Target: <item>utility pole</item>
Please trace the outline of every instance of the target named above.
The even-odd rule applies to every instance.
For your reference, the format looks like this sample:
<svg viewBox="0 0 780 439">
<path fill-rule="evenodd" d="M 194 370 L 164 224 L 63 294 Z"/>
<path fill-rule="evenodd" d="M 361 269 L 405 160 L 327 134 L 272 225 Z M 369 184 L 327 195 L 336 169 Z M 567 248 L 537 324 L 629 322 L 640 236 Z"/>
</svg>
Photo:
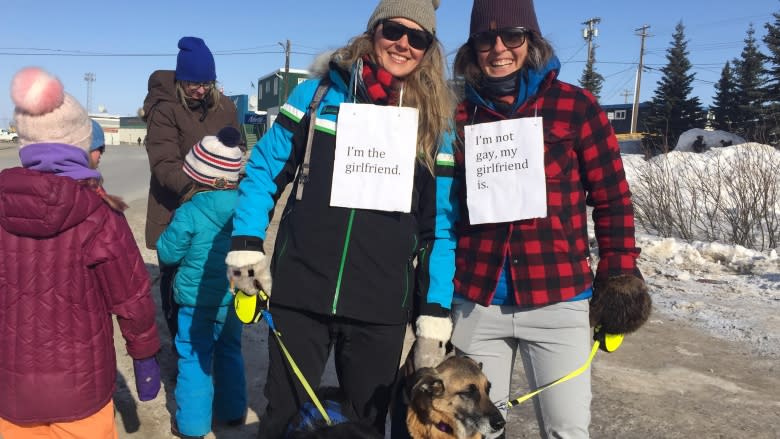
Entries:
<svg viewBox="0 0 780 439">
<path fill-rule="evenodd" d="M 643 59 L 645 42 L 645 38 L 648 37 L 647 30 L 651 27 L 648 25 L 644 25 L 640 28 L 635 30 L 637 32 L 642 32 L 638 34 L 641 38 L 640 54 L 634 93 L 634 98 L 632 110 L 632 116 L 630 128 L 630 134 L 636 133 L 636 129 L 638 117 L 641 76 L 643 68 Z"/>
<path fill-rule="evenodd" d="M 630 90 L 626 89 L 624 89 L 624 90 L 621 94 L 624 98 L 624 103 L 627 104 L 629 96 L 632 96 L 632 92 Z"/>
<path fill-rule="evenodd" d="M 283 82 L 284 82 L 283 87 L 283 97 L 280 103 L 280 107 L 286 101 L 289 90 L 289 63 L 290 59 L 291 43 L 288 38 L 285 45 L 280 42 L 278 44 L 284 48 L 285 52 L 285 66 Z"/>
<path fill-rule="evenodd" d="M 88 115 L 91 111 L 92 91 L 92 84 L 96 78 L 94 73 L 89 72 L 84 74 L 84 79 L 87 83 L 87 91 L 86 108 Z"/>
<path fill-rule="evenodd" d="M 588 26 L 583 30 L 583 37 L 588 43 L 588 63 L 592 63 L 593 59 L 593 47 L 592 43 L 592 39 L 598 36 L 598 30 L 595 26 L 602 20 L 598 17 L 594 17 L 589 19 L 581 24 Z"/>
</svg>

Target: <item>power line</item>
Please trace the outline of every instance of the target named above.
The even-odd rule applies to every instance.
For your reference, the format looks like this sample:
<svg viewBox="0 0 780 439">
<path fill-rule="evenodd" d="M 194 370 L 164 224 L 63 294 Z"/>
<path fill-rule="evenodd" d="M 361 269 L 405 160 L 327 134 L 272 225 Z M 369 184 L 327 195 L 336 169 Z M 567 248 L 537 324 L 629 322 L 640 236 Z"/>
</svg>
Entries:
<svg viewBox="0 0 780 439">
<path fill-rule="evenodd" d="M 562 65 L 565 65 L 571 61 L 581 50 L 587 46 L 587 42 L 585 43 L 577 49 L 577 50 L 570 58 L 563 62 L 562 61 Z"/>
</svg>

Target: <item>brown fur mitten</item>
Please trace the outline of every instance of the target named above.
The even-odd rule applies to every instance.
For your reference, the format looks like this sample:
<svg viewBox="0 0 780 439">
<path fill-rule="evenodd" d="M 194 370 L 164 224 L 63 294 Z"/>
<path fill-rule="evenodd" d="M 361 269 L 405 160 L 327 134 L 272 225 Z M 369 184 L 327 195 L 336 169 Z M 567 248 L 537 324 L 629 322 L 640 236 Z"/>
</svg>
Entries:
<svg viewBox="0 0 780 439">
<path fill-rule="evenodd" d="M 593 287 L 593 297 L 590 303 L 590 320 L 592 326 L 601 325 L 603 331 L 610 334 L 624 334 L 633 332 L 640 328 L 647 320 L 651 312 L 652 302 L 645 282 L 639 277 L 627 274 L 610 277 L 604 280 L 597 279 Z"/>
</svg>

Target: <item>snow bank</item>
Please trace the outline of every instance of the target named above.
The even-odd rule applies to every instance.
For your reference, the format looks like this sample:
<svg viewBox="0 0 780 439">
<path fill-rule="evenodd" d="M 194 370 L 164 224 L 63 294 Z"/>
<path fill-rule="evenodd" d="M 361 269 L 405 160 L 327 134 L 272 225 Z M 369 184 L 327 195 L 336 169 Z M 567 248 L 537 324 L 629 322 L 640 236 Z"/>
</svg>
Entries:
<svg viewBox="0 0 780 439">
<path fill-rule="evenodd" d="M 743 144 L 745 140 L 739 136 L 731 133 L 719 130 L 706 130 L 697 128 L 691 129 L 681 134 L 673 151 L 686 152 L 700 152 L 707 149 Z M 701 136 L 701 150 L 696 150 L 695 145 L 698 136 Z"/>
</svg>

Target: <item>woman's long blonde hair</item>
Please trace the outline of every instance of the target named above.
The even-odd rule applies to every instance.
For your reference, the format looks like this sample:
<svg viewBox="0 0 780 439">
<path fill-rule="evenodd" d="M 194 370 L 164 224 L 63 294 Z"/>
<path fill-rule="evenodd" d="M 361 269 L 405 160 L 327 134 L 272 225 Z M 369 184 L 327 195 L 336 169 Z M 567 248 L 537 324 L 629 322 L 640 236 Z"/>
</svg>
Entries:
<svg viewBox="0 0 780 439">
<path fill-rule="evenodd" d="M 443 135 L 450 127 L 450 121 L 454 108 L 454 96 L 445 79 L 445 64 L 442 47 L 436 39 L 425 53 L 419 65 L 403 80 L 404 84 L 403 106 L 417 108 L 419 112 L 419 121 L 417 139 L 417 152 L 418 158 L 432 174 L 433 172 L 436 153 Z M 344 47 L 335 51 L 330 59 L 345 70 L 350 72 L 354 63 L 366 54 L 376 63 L 373 39 L 374 31 L 355 37 Z"/>
</svg>

